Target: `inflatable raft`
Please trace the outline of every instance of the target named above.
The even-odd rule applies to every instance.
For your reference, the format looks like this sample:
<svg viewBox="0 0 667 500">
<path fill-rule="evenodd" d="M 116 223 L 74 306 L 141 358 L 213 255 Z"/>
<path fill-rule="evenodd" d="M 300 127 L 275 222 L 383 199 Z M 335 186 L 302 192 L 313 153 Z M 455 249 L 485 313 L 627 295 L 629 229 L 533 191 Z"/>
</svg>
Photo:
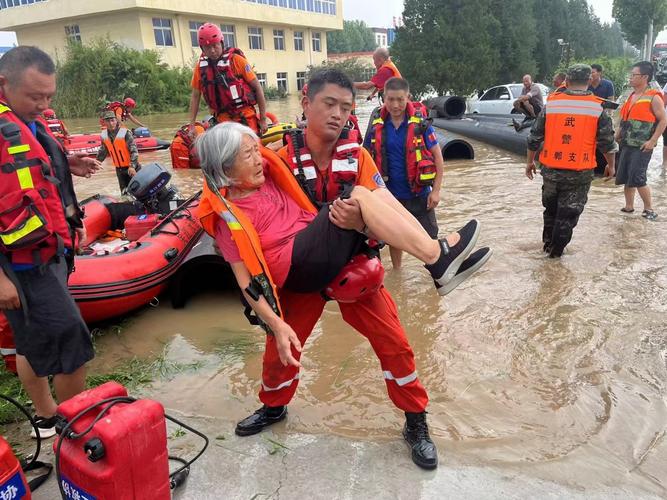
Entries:
<svg viewBox="0 0 667 500">
<path fill-rule="evenodd" d="M 148 164 L 138 173 L 128 187 L 128 192 L 156 193 L 149 197 L 135 196 L 141 201 L 133 202 L 118 202 L 109 196 L 97 195 L 82 202 L 85 212 L 84 223 L 87 233 L 83 255 L 75 256 L 75 270 L 69 278 L 69 288 L 85 320 L 90 323 L 121 315 L 147 304 L 164 290 L 203 232 L 197 217 L 200 192 L 186 200 L 178 200 L 172 191 L 165 188 L 170 175 L 158 164 Z"/>
<path fill-rule="evenodd" d="M 100 134 L 74 134 L 63 138 L 63 145 L 68 153 L 85 153 L 91 156 L 96 155 L 101 145 L 101 139 Z M 170 142 L 151 136 L 149 129 L 135 129 L 135 143 L 139 152 L 144 152 L 165 149 L 170 146 Z"/>
</svg>

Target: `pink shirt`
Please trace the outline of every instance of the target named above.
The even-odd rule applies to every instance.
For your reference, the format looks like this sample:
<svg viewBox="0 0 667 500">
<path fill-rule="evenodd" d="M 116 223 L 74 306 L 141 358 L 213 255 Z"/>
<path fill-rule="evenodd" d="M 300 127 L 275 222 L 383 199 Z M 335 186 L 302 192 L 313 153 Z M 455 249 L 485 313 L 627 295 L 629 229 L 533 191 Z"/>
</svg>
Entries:
<svg viewBox="0 0 667 500">
<path fill-rule="evenodd" d="M 275 284 L 279 287 L 283 285 L 291 266 L 292 250 L 296 234 L 303 229 L 314 219 L 316 215 L 300 208 L 298 204 L 277 186 L 270 178 L 266 176 L 266 181 L 258 190 L 247 197 L 233 200 L 234 204 L 249 218 L 258 234 L 266 262 Z M 231 231 L 223 220 L 219 220 L 216 229 L 216 241 L 226 261 L 232 263 L 242 261 L 237 247 L 231 236 Z"/>
</svg>

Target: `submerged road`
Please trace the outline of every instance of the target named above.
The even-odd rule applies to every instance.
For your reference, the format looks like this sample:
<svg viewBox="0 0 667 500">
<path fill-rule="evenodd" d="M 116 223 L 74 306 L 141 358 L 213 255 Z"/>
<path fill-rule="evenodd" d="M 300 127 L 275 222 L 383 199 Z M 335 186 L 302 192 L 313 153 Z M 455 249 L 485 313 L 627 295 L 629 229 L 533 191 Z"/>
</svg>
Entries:
<svg viewBox="0 0 667 500">
<path fill-rule="evenodd" d="M 337 307 L 330 303 L 305 349 L 301 382 L 287 419 L 268 434 L 241 439 L 233 436 L 233 423 L 256 409 L 263 335 L 246 323 L 236 293 L 198 295 L 182 310 L 172 310 L 167 303 L 135 313 L 123 326 L 121 333 L 98 338 L 98 356 L 90 369 L 105 369 L 122 359 L 166 351 L 168 359 L 183 362 L 198 361 L 200 369 L 157 382 L 144 392 L 208 431 L 214 442 L 204 462 L 193 465 L 193 477 L 178 498 L 526 498 L 549 496 L 560 498 L 657 498 L 666 496 L 667 430 L 667 184 L 657 150 L 648 173 L 659 217 L 656 223 L 618 212 L 623 205 L 622 189 L 596 179 L 572 242 L 561 260 L 547 260 L 541 250 L 541 180 L 528 181 L 523 175 L 525 159 L 473 141 L 476 160 L 448 162 L 441 205 L 436 210 L 443 235 L 476 216 L 483 224 L 479 244 L 492 246 L 495 254 L 485 269 L 444 299 L 435 294 L 429 277 L 416 260 L 408 257 L 401 271 L 392 270 L 387 256 L 386 286 L 393 294 L 416 356 L 419 375 L 430 394 L 429 423 L 440 452 L 440 469 L 429 473 L 415 469 L 400 435 L 403 417 L 388 400 L 379 364 L 366 341 L 341 320 Z M 81 195 L 118 189 L 112 167 L 96 179 L 76 185 Z M 144 117 L 158 137 L 167 138 L 186 115 Z M 188 193 L 199 186 L 199 172 L 177 172 L 175 182 Z M 296 99 L 268 109 L 282 117 L 296 114 Z M 141 160 L 165 159 L 169 152 L 156 152 Z M 362 126 L 371 109 L 361 103 Z M 267 437 L 288 447 L 274 451 Z"/>
</svg>

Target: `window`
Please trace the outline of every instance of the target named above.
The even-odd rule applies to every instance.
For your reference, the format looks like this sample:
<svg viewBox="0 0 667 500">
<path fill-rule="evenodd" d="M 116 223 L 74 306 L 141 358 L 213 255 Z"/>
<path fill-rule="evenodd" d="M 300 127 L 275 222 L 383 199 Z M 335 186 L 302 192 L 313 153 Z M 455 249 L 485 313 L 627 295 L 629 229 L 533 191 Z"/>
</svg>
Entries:
<svg viewBox="0 0 667 500">
<path fill-rule="evenodd" d="M 280 72 L 276 74 L 277 78 L 277 88 L 287 93 L 288 89 L 287 72 Z"/>
<path fill-rule="evenodd" d="M 233 25 L 225 25 L 221 24 L 220 27 L 223 35 L 224 45 L 226 48 L 232 47 L 236 47 L 235 26 Z"/>
<path fill-rule="evenodd" d="M 153 18 L 152 21 L 155 39 L 156 46 L 175 46 L 173 38 L 172 30 L 172 26 L 171 19 L 165 18 Z"/>
<path fill-rule="evenodd" d="M 316 52 L 321 52 L 321 33 L 319 32 L 313 32 L 312 35 L 312 50 Z"/>
<path fill-rule="evenodd" d="M 256 73 L 256 76 L 259 82 L 263 89 L 266 89 L 267 80 L 267 76 L 266 73 Z"/>
<path fill-rule="evenodd" d="M 336 0 L 242 0 L 249 3 L 267 5 L 305 11 L 332 15 L 336 15 Z"/>
<path fill-rule="evenodd" d="M 258 27 L 248 27 L 249 45 L 249 49 L 262 50 L 263 48 L 263 32 L 262 28 Z"/>
<path fill-rule="evenodd" d="M 199 47 L 198 36 L 198 29 L 205 23 L 201 22 L 193 21 L 189 21 L 189 30 L 191 38 L 192 47 Z"/>
<path fill-rule="evenodd" d="M 294 31 L 294 50 L 297 51 L 304 51 L 304 36 L 303 31 Z"/>
<path fill-rule="evenodd" d="M 510 93 L 508 89 L 504 87 L 499 87 L 498 92 L 496 99 L 501 99 L 510 100 L 511 98 Z"/>
<path fill-rule="evenodd" d="M 492 100 L 496 100 L 500 89 L 500 87 L 495 87 L 485 92 L 483 96 L 479 99 L 483 101 Z"/>
<path fill-rule="evenodd" d="M 45 1 L 47 0 L 0 0 L 0 10 L 3 9 L 13 7 L 18 7 L 24 5 L 28 5 Z"/>
<path fill-rule="evenodd" d="M 305 85 L 306 79 L 306 72 L 296 72 L 296 74 L 297 90 L 301 91 Z"/>
<path fill-rule="evenodd" d="M 284 30 L 273 29 L 274 46 L 274 50 L 285 50 L 285 37 Z"/>
<path fill-rule="evenodd" d="M 66 37 L 69 42 L 81 43 L 81 39 L 80 30 L 78 25 L 65 25 L 65 31 Z"/>
</svg>

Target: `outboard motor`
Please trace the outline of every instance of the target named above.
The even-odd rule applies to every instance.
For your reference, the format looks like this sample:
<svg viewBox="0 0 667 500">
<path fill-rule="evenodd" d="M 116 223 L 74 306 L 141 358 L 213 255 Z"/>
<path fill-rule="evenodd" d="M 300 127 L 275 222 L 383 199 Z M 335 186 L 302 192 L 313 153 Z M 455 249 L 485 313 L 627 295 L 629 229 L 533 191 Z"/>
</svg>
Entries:
<svg viewBox="0 0 667 500">
<path fill-rule="evenodd" d="M 143 166 L 131 180 L 127 188 L 127 193 L 145 205 L 148 211 L 154 213 L 166 213 L 176 208 L 178 204 L 177 197 L 178 193 L 175 188 L 168 186 L 171 176 L 170 172 L 158 163 L 150 163 Z"/>
<path fill-rule="evenodd" d="M 135 138 L 142 138 L 151 137 L 151 133 L 149 129 L 146 127 L 137 127 L 132 131 Z"/>
</svg>

